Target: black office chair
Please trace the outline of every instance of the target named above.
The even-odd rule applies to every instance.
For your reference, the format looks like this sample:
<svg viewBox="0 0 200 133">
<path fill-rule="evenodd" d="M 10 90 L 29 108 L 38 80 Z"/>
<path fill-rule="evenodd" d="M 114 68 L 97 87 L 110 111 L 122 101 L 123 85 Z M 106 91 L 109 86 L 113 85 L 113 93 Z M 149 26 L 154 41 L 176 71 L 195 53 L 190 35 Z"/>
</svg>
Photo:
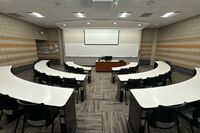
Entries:
<svg viewBox="0 0 200 133">
<path fill-rule="evenodd" d="M 158 86 L 162 86 L 166 85 L 165 75 L 163 74 L 160 75 L 156 77 L 155 78 L 155 84 L 152 86 L 156 86 L 154 87 Z"/>
<path fill-rule="evenodd" d="M 135 67 L 129 67 L 128 69 L 128 73 L 136 73 L 136 71 Z"/>
<path fill-rule="evenodd" d="M 72 73 L 76 73 L 76 68 L 72 67 L 73 66 L 68 66 L 68 72 Z"/>
<path fill-rule="evenodd" d="M 18 100 L 18 103 L 23 106 L 24 110 L 24 116 L 22 128 L 22 133 L 24 132 L 25 126 L 26 123 L 31 126 L 36 127 L 46 126 L 47 127 L 51 125 L 52 125 L 51 129 L 51 133 L 53 133 L 54 125 L 54 121 L 57 116 L 59 112 L 57 108 L 50 107 L 46 106 L 43 104 L 37 104 L 21 101 Z M 18 118 L 18 123 L 17 121 L 15 132 L 16 132 L 19 120 Z"/>
<path fill-rule="evenodd" d="M 78 84 L 75 78 L 63 78 L 62 88 L 63 87 L 67 87 L 76 89 L 74 90 L 77 91 L 77 103 L 78 105 L 79 91 L 80 85 Z"/>
<path fill-rule="evenodd" d="M 119 74 L 128 74 L 129 73 L 128 69 L 124 68 L 125 69 L 120 69 L 119 72 Z"/>
<path fill-rule="evenodd" d="M 138 64 L 135 68 L 135 71 L 136 73 L 139 72 L 139 66 Z"/>
<path fill-rule="evenodd" d="M 171 70 L 165 74 L 165 83 L 167 84 L 171 84 L 172 83 L 172 79 L 171 74 L 172 76 L 172 70 Z"/>
<path fill-rule="evenodd" d="M 1 106 L 2 112 L 1 117 L 4 115 L 6 117 L 6 121 L 9 122 L 13 121 L 13 120 L 21 115 L 23 110 L 22 109 L 17 103 L 15 99 L 12 98 L 7 95 L 2 95 L 0 96 Z"/>
<path fill-rule="evenodd" d="M 40 73 L 39 76 L 39 83 L 42 84 L 50 84 L 50 80 L 49 76 L 44 73 Z"/>
<path fill-rule="evenodd" d="M 142 80 L 140 79 L 129 79 L 125 87 L 125 103 L 127 106 L 127 97 L 126 93 L 129 91 L 131 90 L 129 89 L 142 88 L 141 83 Z"/>
<path fill-rule="evenodd" d="M 50 76 L 50 82 L 52 86 L 62 86 L 62 79 L 58 76 Z"/>
<path fill-rule="evenodd" d="M 69 67 L 66 63 L 62 63 L 64 64 L 64 68 L 66 69 L 64 69 L 67 73 L 69 71 L 69 69 L 68 71 Z"/>
<path fill-rule="evenodd" d="M 40 72 L 34 69 L 33 72 L 34 70 L 34 74 L 33 81 L 35 82 L 39 82 L 39 80 Z"/>
<path fill-rule="evenodd" d="M 180 133 L 179 122 L 178 118 L 177 117 L 178 109 L 179 109 L 185 105 L 185 103 L 180 105 L 174 106 L 161 106 L 161 105 L 157 107 L 157 108 L 152 111 L 147 112 L 148 132 L 150 133 L 150 125 L 152 128 L 169 129 L 175 126 L 176 124 L 177 128 L 177 132 Z"/>
<path fill-rule="evenodd" d="M 76 68 L 76 73 L 79 74 L 85 74 L 84 69 L 82 68 Z"/>
<path fill-rule="evenodd" d="M 50 66 L 50 62 L 49 60 L 46 64 L 49 68 Z"/>
<path fill-rule="evenodd" d="M 192 133 L 194 133 L 193 125 L 194 126 L 196 126 L 194 127 L 199 128 L 200 126 L 200 105 L 199 107 L 195 107 L 191 105 L 188 105 L 184 107 L 179 111 L 179 115 L 183 118 L 189 122 Z"/>
<path fill-rule="evenodd" d="M 155 61 L 154 65 L 154 69 L 158 67 L 158 65 Z"/>
<path fill-rule="evenodd" d="M 147 78 L 142 80 L 142 83 L 143 87 L 147 88 L 155 86 L 156 82 L 155 81 L 155 77 L 149 77 Z"/>
</svg>

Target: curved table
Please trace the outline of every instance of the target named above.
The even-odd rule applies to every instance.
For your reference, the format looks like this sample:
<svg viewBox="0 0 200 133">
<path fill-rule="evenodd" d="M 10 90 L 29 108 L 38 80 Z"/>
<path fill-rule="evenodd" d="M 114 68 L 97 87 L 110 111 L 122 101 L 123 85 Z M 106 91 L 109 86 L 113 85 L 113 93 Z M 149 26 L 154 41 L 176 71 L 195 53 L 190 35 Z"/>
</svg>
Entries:
<svg viewBox="0 0 200 133">
<path fill-rule="evenodd" d="M 131 67 L 137 67 L 138 66 L 138 62 L 131 62 L 128 64 L 123 66 L 117 67 L 112 67 L 112 82 L 115 83 L 115 77 L 118 73 L 118 71 L 120 71 L 122 69 L 127 69 Z"/>
<path fill-rule="evenodd" d="M 200 83 L 200 68 L 195 68 L 196 70 L 196 75 L 190 79 L 183 82 L 165 86 L 157 87 L 145 89 L 132 89 L 131 92 L 131 99 L 129 113 L 129 121 L 131 125 L 131 126 L 135 132 L 140 132 L 141 129 L 142 131 L 144 127 L 140 125 L 136 121 L 140 120 L 141 122 L 141 114 L 144 110 L 158 107 L 159 105 L 168 106 L 177 105 L 181 104 L 185 102 L 187 103 L 194 102 L 200 100 L 200 87 L 199 89 Z"/>
<path fill-rule="evenodd" d="M 155 62 L 159 65 L 156 68 L 149 71 L 141 72 L 140 73 L 128 74 L 118 75 L 118 84 L 117 95 L 117 99 L 118 97 L 121 103 L 123 100 L 123 91 L 121 86 L 125 84 L 123 83 L 126 82 L 130 79 L 145 79 L 149 77 L 155 77 L 162 74 L 165 74 L 171 70 L 171 67 L 166 63 L 161 61 L 157 61 Z"/>
<path fill-rule="evenodd" d="M 13 98 L 33 103 L 39 104 L 43 104 L 48 106 L 52 106 L 60 108 L 60 114 L 67 114 L 65 115 L 59 115 L 61 119 L 66 121 L 66 123 L 60 123 L 62 128 L 62 132 L 64 132 L 67 128 L 71 129 L 76 127 L 76 118 L 74 94 L 74 89 L 70 88 L 65 88 L 50 86 L 40 84 L 24 80 L 14 75 L 11 71 L 12 66 L 2 66 L 4 67 L 0 67 L 0 93 L 4 95 L 7 95 Z M 73 120 L 73 121 L 70 126 L 68 124 L 69 120 Z M 70 106 L 70 110 L 68 109 Z"/>
<path fill-rule="evenodd" d="M 71 66 L 77 68 L 81 68 L 86 71 L 91 71 L 93 69 L 91 67 L 87 67 L 76 64 L 75 63 L 71 61 L 68 61 L 64 63 L 69 66 Z"/>
<path fill-rule="evenodd" d="M 84 101 L 84 99 L 86 96 L 85 84 L 86 75 L 82 74 L 76 74 L 72 73 L 64 72 L 57 70 L 51 68 L 47 66 L 47 64 L 49 60 L 43 60 L 38 62 L 34 65 L 34 69 L 42 73 L 44 73 L 49 76 L 59 76 L 61 78 L 74 78 L 81 83 L 83 89 L 81 91 L 81 101 Z"/>
<path fill-rule="evenodd" d="M 171 69 L 171 68 L 167 63 L 160 61 L 156 61 L 156 62 L 158 65 L 156 68 L 149 71 L 141 72 L 140 73 L 128 74 L 118 75 L 118 78 L 120 82 L 124 82 L 129 80 L 127 79 L 145 79 L 149 77 L 155 77 L 159 75 L 164 74 L 170 71 Z"/>
<path fill-rule="evenodd" d="M 88 76 L 88 81 L 90 84 L 91 80 L 91 72 L 92 68 L 91 67 L 87 67 L 76 64 L 74 62 L 70 61 L 64 63 L 67 65 L 75 68 L 81 68 L 85 71 L 87 72 Z"/>
<path fill-rule="evenodd" d="M 116 67 L 112 67 L 112 71 L 120 71 L 118 70 L 128 68 L 132 67 L 136 67 L 138 64 L 138 62 L 130 62 L 130 63 L 124 66 Z"/>
</svg>

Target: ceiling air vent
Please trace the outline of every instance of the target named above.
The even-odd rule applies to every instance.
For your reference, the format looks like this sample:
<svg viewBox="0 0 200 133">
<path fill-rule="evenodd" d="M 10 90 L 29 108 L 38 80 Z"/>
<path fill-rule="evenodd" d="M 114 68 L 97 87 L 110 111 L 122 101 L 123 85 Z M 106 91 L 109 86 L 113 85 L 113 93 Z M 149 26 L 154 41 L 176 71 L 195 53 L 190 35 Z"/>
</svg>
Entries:
<svg viewBox="0 0 200 133">
<path fill-rule="evenodd" d="M 22 15 L 15 13 L 6 13 L 10 16 L 11 16 L 19 18 L 24 17 Z"/>
<path fill-rule="evenodd" d="M 139 17 L 148 17 L 152 15 L 154 13 L 144 13 Z"/>
</svg>

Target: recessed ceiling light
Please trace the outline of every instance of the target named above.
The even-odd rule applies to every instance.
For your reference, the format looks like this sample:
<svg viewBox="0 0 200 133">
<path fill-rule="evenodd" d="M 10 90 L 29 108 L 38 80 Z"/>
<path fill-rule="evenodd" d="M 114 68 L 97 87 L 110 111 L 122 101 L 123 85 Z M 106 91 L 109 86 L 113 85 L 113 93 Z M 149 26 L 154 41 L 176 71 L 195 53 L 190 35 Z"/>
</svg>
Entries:
<svg viewBox="0 0 200 133">
<path fill-rule="evenodd" d="M 112 23 L 115 25 L 118 23 L 116 22 Z"/>
<path fill-rule="evenodd" d="M 87 16 L 82 12 L 73 12 L 73 15 L 78 18 L 85 18 Z"/>
<path fill-rule="evenodd" d="M 126 18 L 131 16 L 132 12 L 120 12 L 119 16 L 117 17 L 122 18 Z"/>
<path fill-rule="evenodd" d="M 180 13 L 181 12 L 169 12 L 164 14 L 160 17 L 166 18 L 171 17 L 172 17 Z"/>
<path fill-rule="evenodd" d="M 39 13 L 35 12 L 28 12 L 30 15 L 38 18 L 44 18 L 44 16 Z"/>
<path fill-rule="evenodd" d="M 156 26 L 160 25 L 158 24 L 160 23 L 155 23 Z"/>
<path fill-rule="evenodd" d="M 87 22 L 88 26 L 90 23 L 91 22 Z"/>
<path fill-rule="evenodd" d="M 68 25 L 64 24 L 62 25 L 65 27 Z"/>
<path fill-rule="evenodd" d="M 138 23 L 138 27 L 141 27 L 143 25 L 139 24 Z"/>
</svg>

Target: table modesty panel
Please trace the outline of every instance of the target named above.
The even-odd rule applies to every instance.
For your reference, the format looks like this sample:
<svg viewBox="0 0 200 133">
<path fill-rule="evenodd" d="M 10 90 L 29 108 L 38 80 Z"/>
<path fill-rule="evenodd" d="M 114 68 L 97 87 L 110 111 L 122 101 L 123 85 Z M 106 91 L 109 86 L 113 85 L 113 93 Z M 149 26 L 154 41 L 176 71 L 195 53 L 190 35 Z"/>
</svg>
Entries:
<svg viewBox="0 0 200 133">
<path fill-rule="evenodd" d="M 154 108 L 159 106 L 160 105 L 169 106 L 173 105 L 182 104 L 183 102 L 187 102 L 188 103 L 200 100 L 200 87 L 199 89 L 200 83 L 200 68 L 195 68 L 197 73 L 196 74 L 195 76 L 190 79 L 180 83 L 170 85 L 159 87 L 150 88 L 146 89 L 131 89 L 131 92 L 133 96 L 134 96 L 138 103 L 142 108 Z"/>
<path fill-rule="evenodd" d="M 34 65 L 34 69 L 42 73 L 44 73 L 50 76 L 50 75 L 53 76 L 60 76 L 62 78 L 74 78 L 78 81 L 84 81 L 86 77 L 86 75 L 82 74 L 76 74 L 72 73 L 64 72 L 57 70 L 51 68 L 46 65 L 49 60 L 43 60 L 38 62 Z"/>
<path fill-rule="evenodd" d="M 0 92 L 1 94 L 10 96 L 10 97 L 25 101 L 34 103 L 38 103 L 38 104 L 42 103 L 46 105 L 60 107 L 64 106 L 72 94 L 74 90 L 75 89 L 69 88 L 62 88 L 58 87 L 50 86 L 39 84 L 24 80 L 12 74 L 11 70 L 12 66 L 3 66 L 5 67 L 0 67 L 0 83 L 1 87 L 0 88 Z"/>
<path fill-rule="evenodd" d="M 138 64 L 138 62 L 130 62 L 130 63 L 124 66 L 116 67 L 112 67 L 112 71 L 120 71 L 118 70 L 123 69 L 131 67 L 136 67 Z"/>
<path fill-rule="evenodd" d="M 149 77 L 155 77 L 161 74 L 164 74 L 170 71 L 171 67 L 166 63 L 161 61 L 157 61 L 155 62 L 159 65 L 154 69 L 149 71 L 139 73 L 129 74 L 118 75 L 118 77 L 119 81 L 124 82 L 124 81 L 128 81 L 128 79 L 145 79 Z"/>
<path fill-rule="evenodd" d="M 92 68 L 91 67 L 87 67 L 75 64 L 74 62 L 68 61 L 70 62 L 65 62 L 66 65 L 71 66 L 77 68 L 81 68 L 86 71 L 91 71 Z"/>
</svg>

